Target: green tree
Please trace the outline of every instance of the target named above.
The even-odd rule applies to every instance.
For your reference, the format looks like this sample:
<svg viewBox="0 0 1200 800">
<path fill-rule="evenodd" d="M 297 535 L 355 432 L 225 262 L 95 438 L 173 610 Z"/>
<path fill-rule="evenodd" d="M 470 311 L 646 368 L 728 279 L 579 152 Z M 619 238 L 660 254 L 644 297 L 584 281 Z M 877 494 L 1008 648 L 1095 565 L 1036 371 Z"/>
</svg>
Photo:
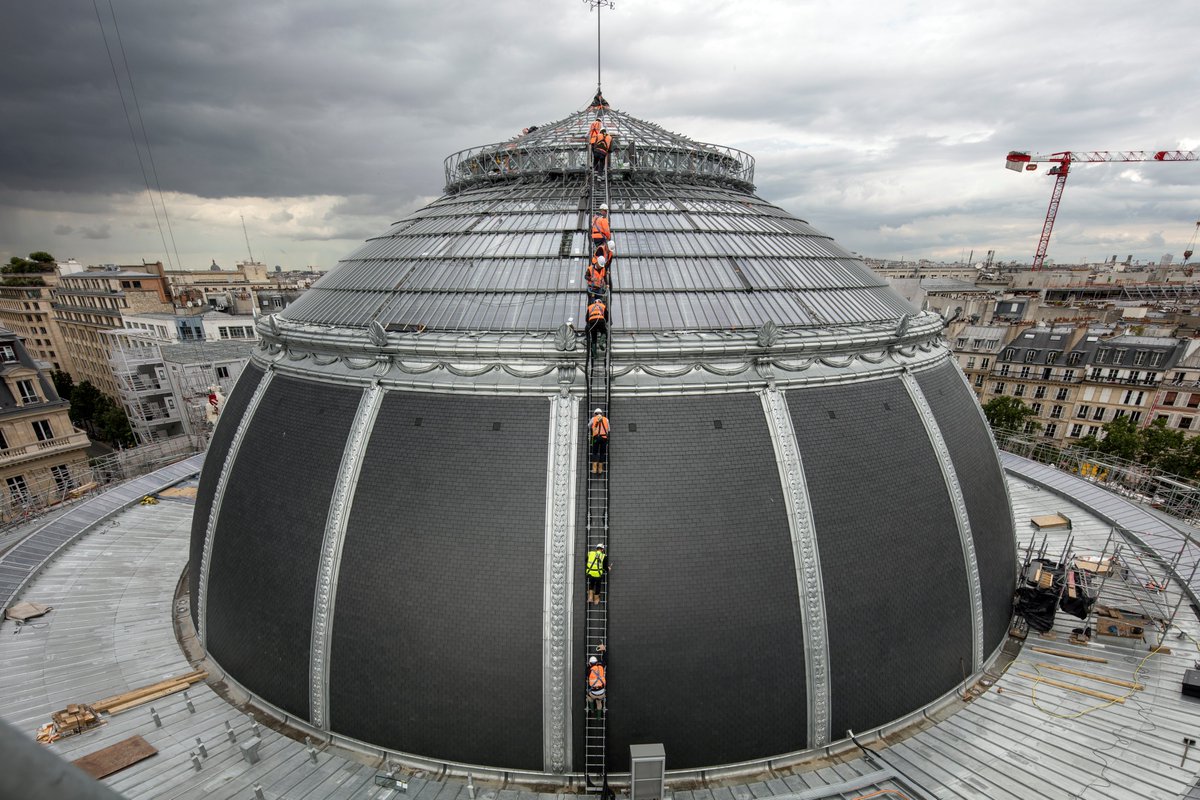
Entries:
<svg viewBox="0 0 1200 800">
<path fill-rule="evenodd" d="M 0 268 L 0 273 L 12 275 L 18 274 L 54 272 L 55 261 L 52 255 L 44 251 L 34 251 L 28 259 L 17 256 L 11 257 L 8 264 Z"/>
<path fill-rule="evenodd" d="M 102 409 L 102 401 L 108 400 L 90 381 L 84 380 L 73 387 L 69 398 L 71 403 L 69 415 L 73 423 L 85 428 L 90 434 L 95 435 L 97 412 Z"/>
<path fill-rule="evenodd" d="M 43 251 L 36 251 L 29 254 L 29 260 L 42 264 L 51 264 L 55 263 L 55 258 L 50 253 Z"/>
<path fill-rule="evenodd" d="M 1131 461 L 1136 461 L 1142 451 L 1142 437 L 1137 425 L 1130 417 L 1126 416 L 1107 422 L 1103 427 L 1105 435 L 1093 448 L 1103 453 L 1116 456 Z"/>
<path fill-rule="evenodd" d="M 99 437 L 107 441 L 114 446 L 132 446 L 137 442 L 130 425 L 125 411 L 105 396 L 106 405 L 96 419 Z"/>
<path fill-rule="evenodd" d="M 994 430 L 1013 431 L 1023 431 L 1026 423 L 1036 413 L 1020 399 L 1008 396 L 996 396 L 983 405 L 983 410 L 989 424 Z M 1034 422 L 1034 430 L 1040 429 L 1041 424 Z"/>
<path fill-rule="evenodd" d="M 1164 462 L 1170 459 L 1171 455 L 1184 445 L 1185 437 L 1182 431 L 1167 429 L 1166 419 L 1158 419 L 1140 431 L 1141 442 L 1140 461 L 1145 464 L 1161 469 L 1165 469 Z"/>
<path fill-rule="evenodd" d="M 61 370 L 55 370 L 50 374 L 56 391 L 60 398 L 70 401 L 72 393 L 75 387 L 74 380 L 70 374 Z"/>
</svg>

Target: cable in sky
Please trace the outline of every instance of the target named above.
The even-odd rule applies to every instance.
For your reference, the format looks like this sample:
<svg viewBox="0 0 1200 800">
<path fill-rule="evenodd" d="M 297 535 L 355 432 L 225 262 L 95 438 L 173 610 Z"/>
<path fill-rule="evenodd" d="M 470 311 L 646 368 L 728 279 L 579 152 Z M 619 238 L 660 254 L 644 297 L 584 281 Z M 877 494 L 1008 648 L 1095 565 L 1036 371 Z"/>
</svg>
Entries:
<svg viewBox="0 0 1200 800">
<path fill-rule="evenodd" d="M 131 138 L 143 177 L 163 246 L 169 265 L 174 268 L 171 262 L 171 254 L 167 246 L 166 239 L 150 185 L 144 163 L 137 142 L 135 133 L 121 86 L 119 77 L 105 31 L 96 0 L 93 0 L 93 5 L 101 32 L 125 115 Z"/>
<path fill-rule="evenodd" d="M 159 202 L 162 208 L 163 216 L 175 255 L 175 263 L 183 270 L 182 260 L 179 255 L 163 194 L 152 151 L 133 81 L 132 72 L 129 66 L 123 42 L 112 1 L 108 0 L 109 7 L 122 56 L 131 93 L 141 129 L 151 169 L 159 196 Z"/>
</svg>

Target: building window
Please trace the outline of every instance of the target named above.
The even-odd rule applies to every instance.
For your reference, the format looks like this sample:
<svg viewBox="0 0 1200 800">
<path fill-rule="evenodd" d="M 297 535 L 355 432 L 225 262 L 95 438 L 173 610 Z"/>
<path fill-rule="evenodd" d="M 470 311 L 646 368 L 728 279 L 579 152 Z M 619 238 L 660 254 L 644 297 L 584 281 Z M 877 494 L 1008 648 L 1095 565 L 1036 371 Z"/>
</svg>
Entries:
<svg viewBox="0 0 1200 800">
<path fill-rule="evenodd" d="M 1134 411 L 1129 414 L 1130 419 L 1135 423 L 1139 423 L 1143 412 L 1139 411 Z"/>
<path fill-rule="evenodd" d="M 15 504 L 28 502 L 30 498 L 27 485 L 22 475 L 17 475 L 6 478 L 6 482 L 8 487 L 11 500 Z"/>
<path fill-rule="evenodd" d="M 8 450 L 8 445 L 6 439 L 4 436 L 2 431 L 0 431 L 0 450 Z"/>
<path fill-rule="evenodd" d="M 15 349 L 12 345 L 4 344 L 0 346 L 0 362 L 9 363 L 18 361 Z"/>
<path fill-rule="evenodd" d="M 1020 373 L 1019 377 L 1022 379 L 1029 379 L 1031 372 L 1030 367 L 1025 366 L 1020 369 Z"/>
<path fill-rule="evenodd" d="M 976 365 L 976 360 L 973 356 L 967 358 L 966 369 L 974 369 Z"/>
<path fill-rule="evenodd" d="M 1023 433 L 1029 434 L 1034 432 L 1034 427 L 1036 423 L 1033 421 L 1027 421 L 1024 426 Z"/>
<path fill-rule="evenodd" d="M 1170 391 L 1166 392 L 1163 401 L 1163 405 L 1169 406 L 1173 406 L 1178 396 L 1178 392 Z"/>
<path fill-rule="evenodd" d="M 1068 355 L 1067 362 L 1068 365 L 1074 365 L 1078 364 L 1082 356 L 1082 354 L 1078 352 L 1073 352 Z"/>
<path fill-rule="evenodd" d="M 1048 351 L 1046 357 L 1046 364 L 1053 364 L 1057 363 L 1058 359 L 1062 355 L 1061 351 Z"/>
<path fill-rule="evenodd" d="M 1068 369 L 1064 371 L 1062 379 L 1065 381 L 1073 381 L 1075 378 L 1075 370 Z"/>
<path fill-rule="evenodd" d="M 32 423 L 34 432 L 38 441 L 47 441 L 53 439 L 54 435 L 49 420 L 37 420 Z"/>
<path fill-rule="evenodd" d="M 981 373 L 975 376 L 975 381 L 974 383 L 975 387 L 982 388 L 984 381 L 984 377 Z"/>
<path fill-rule="evenodd" d="M 51 473 L 59 492 L 65 492 L 75 488 L 76 483 L 67 465 L 57 465 L 50 468 Z"/>
<path fill-rule="evenodd" d="M 1141 377 L 1140 371 L 1131 371 L 1129 375 L 1129 380 L 1131 383 L 1135 383 L 1139 381 Z"/>
<path fill-rule="evenodd" d="M 1158 414 L 1156 417 L 1155 422 L 1162 421 L 1164 425 L 1168 423 L 1169 419 L 1168 415 L 1164 414 Z"/>
<path fill-rule="evenodd" d="M 1172 381 L 1175 384 L 1179 384 L 1183 382 L 1185 378 L 1185 372 L 1175 372 Z"/>
<path fill-rule="evenodd" d="M 1144 391 L 1127 390 L 1123 395 L 1122 404 L 1129 405 L 1140 405 L 1144 397 Z"/>
<path fill-rule="evenodd" d="M 1069 437 L 1073 438 L 1077 438 L 1081 436 L 1083 427 L 1081 424 L 1073 424 L 1071 428 L 1069 433 Z"/>
<path fill-rule="evenodd" d="M 1123 409 L 1115 409 L 1113 417 L 1114 421 L 1124 418 L 1128 414 L 1127 410 Z"/>
<path fill-rule="evenodd" d="M 1185 416 L 1180 419 L 1178 426 L 1181 429 L 1190 429 L 1192 422 L 1192 417 Z"/>
<path fill-rule="evenodd" d="M 1026 385 L 1024 384 L 1016 384 L 1014 391 L 1014 396 L 1021 397 L 1025 395 Z"/>
<path fill-rule="evenodd" d="M 961 337 L 956 340 L 956 347 L 961 349 L 966 347 L 967 341 L 966 337 Z"/>
<path fill-rule="evenodd" d="M 1119 374 L 1118 370 L 1114 369 L 1108 369 L 1107 380 L 1112 380 L 1114 381 L 1118 379 L 1118 374 Z"/>
<path fill-rule="evenodd" d="M 1106 349 L 1102 349 L 1097 352 L 1096 357 L 1096 363 L 1108 363 L 1111 351 Z"/>
<path fill-rule="evenodd" d="M 1038 351 L 1036 350 L 1030 349 L 1026 352 L 1024 361 L 1027 363 L 1034 362 L 1037 358 Z"/>
<path fill-rule="evenodd" d="M 1062 405 L 1054 405 L 1051 410 L 1050 418 L 1054 419 L 1061 419 L 1064 409 Z"/>
<path fill-rule="evenodd" d="M 1043 399 L 1046 395 L 1046 388 L 1044 385 L 1040 385 L 1035 388 L 1034 397 L 1038 399 Z"/>
<path fill-rule="evenodd" d="M 40 399 L 31 380 L 19 380 L 17 385 L 21 398 L 22 404 L 39 403 Z"/>
<path fill-rule="evenodd" d="M 1092 425 L 1088 427 L 1088 436 L 1096 437 L 1101 433 L 1101 427 Z"/>
<path fill-rule="evenodd" d="M 1031 410 L 1035 416 L 1041 415 L 1042 411 L 1042 403 L 1031 403 Z"/>
<path fill-rule="evenodd" d="M 1005 377 L 1010 374 L 1010 365 L 1007 364 L 1003 364 L 1000 369 L 999 375 Z"/>
<path fill-rule="evenodd" d="M 1105 408 L 1101 406 L 1096 408 L 1092 418 L 1095 421 L 1103 421 L 1105 416 Z"/>
<path fill-rule="evenodd" d="M 1117 364 L 1121 364 L 1125 362 L 1125 357 L 1127 353 L 1127 349 L 1116 349 L 1115 355 L 1113 359 L 1113 363 Z"/>
<path fill-rule="evenodd" d="M 1196 394 L 1190 394 L 1188 400 L 1187 407 L 1193 409 L 1200 408 L 1200 395 Z"/>
<path fill-rule="evenodd" d="M 1076 417 L 1082 419 L 1086 419 L 1092 408 L 1088 405 L 1082 405 L 1077 408 Z"/>
<path fill-rule="evenodd" d="M 1150 354 L 1149 365 L 1152 366 L 1159 366 L 1163 359 L 1164 354 L 1159 352 L 1154 353 Z"/>
<path fill-rule="evenodd" d="M 988 369 L 990 365 L 990 358 L 983 358 L 981 362 L 981 369 Z"/>
<path fill-rule="evenodd" d="M 1043 430 L 1043 436 L 1047 437 L 1051 437 L 1055 435 L 1058 426 L 1054 423 L 1048 423 Z"/>
<path fill-rule="evenodd" d="M 1135 351 L 1133 365 L 1141 365 L 1145 363 L 1147 356 L 1147 351 Z"/>
<path fill-rule="evenodd" d="M 995 394 L 1003 394 L 1005 390 L 1005 382 L 997 382 L 994 386 L 994 390 L 993 390 Z"/>
<path fill-rule="evenodd" d="M 1008 361 L 1015 360 L 1015 348 L 1007 348 L 1004 353 L 1003 359 Z"/>
<path fill-rule="evenodd" d="M 216 369 L 216 375 L 218 379 L 229 379 L 229 368 L 225 366 L 217 366 Z"/>
<path fill-rule="evenodd" d="M 1059 388 L 1056 393 L 1056 399 L 1060 401 L 1065 401 L 1068 399 L 1069 391 L 1067 388 Z"/>
</svg>

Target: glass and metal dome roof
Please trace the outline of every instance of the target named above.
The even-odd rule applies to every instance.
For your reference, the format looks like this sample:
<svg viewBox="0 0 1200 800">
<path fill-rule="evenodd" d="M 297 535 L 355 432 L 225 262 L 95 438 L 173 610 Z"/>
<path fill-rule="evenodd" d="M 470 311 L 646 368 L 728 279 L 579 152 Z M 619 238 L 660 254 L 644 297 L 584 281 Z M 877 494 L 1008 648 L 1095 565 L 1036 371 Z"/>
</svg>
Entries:
<svg viewBox="0 0 1200 800">
<path fill-rule="evenodd" d="M 770 322 L 784 329 L 824 329 L 890 323 L 917 312 L 855 256 L 803 221 L 753 195 L 754 160 L 742 151 L 693 141 L 616 110 L 604 108 L 604 125 L 614 137 L 610 182 L 611 218 L 618 264 L 613 276 L 612 324 L 617 347 L 622 334 L 755 330 Z M 386 331 L 549 333 L 565 324 L 580 327 L 584 306 L 581 276 L 589 245 L 587 127 L 596 115 L 592 107 L 504 142 L 465 150 L 446 158 L 446 196 L 394 224 L 384 235 L 368 240 L 280 316 L 294 323 L 362 329 L 377 321 Z"/>
</svg>

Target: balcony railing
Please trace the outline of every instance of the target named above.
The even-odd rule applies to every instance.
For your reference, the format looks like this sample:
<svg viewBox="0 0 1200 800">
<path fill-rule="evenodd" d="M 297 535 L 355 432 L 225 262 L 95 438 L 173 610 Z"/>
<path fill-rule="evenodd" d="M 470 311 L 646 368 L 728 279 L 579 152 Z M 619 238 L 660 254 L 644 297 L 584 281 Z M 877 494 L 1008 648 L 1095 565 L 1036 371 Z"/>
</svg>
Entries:
<svg viewBox="0 0 1200 800">
<path fill-rule="evenodd" d="M 11 447 L 0 451 L 0 466 L 11 464 L 51 454 L 57 451 L 82 447 L 87 447 L 88 439 L 84 432 L 73 432 L 72 434 L 41 441 L 18 447 Z"/>
</svg>

